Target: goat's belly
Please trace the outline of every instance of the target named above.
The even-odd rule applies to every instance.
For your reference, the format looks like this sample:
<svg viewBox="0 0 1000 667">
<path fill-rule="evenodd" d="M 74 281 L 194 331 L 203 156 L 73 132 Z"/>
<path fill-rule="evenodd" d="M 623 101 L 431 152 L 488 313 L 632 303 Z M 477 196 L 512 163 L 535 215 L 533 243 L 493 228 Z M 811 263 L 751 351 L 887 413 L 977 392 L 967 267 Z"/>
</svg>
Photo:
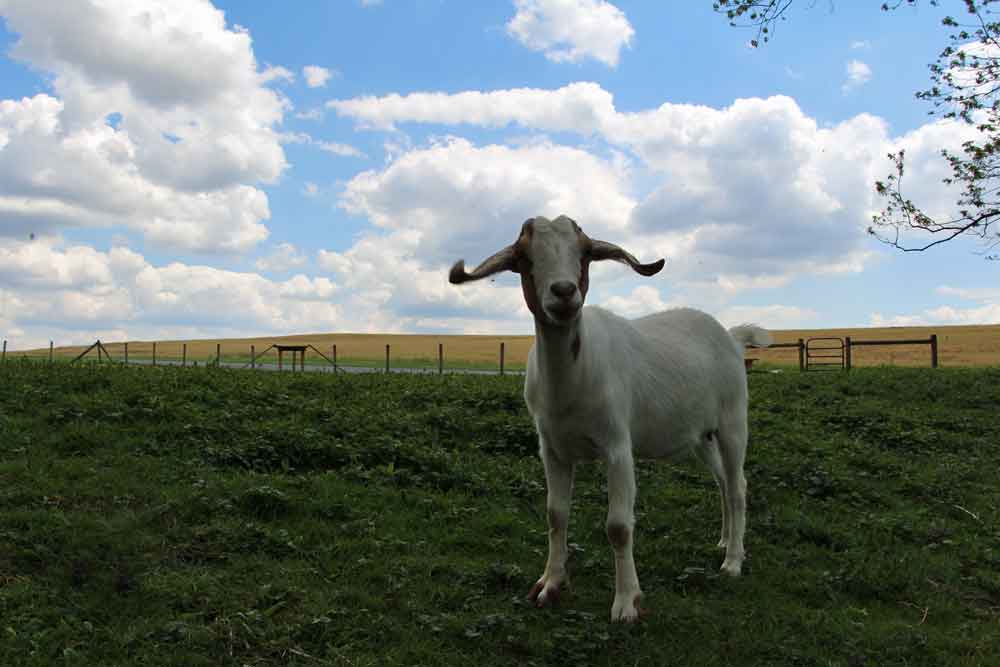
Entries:
<svg viewBox="0 0 1000 667">
<path fill-rule="evenodd" d="M 682 455 L 698 445 L 700 441 L 697 429 L 691 429 L 688 424 L 654 423 L 641 424 L 633 428 L 633 452 L 637 458 L 670 458 Z"/>
<path fill-rule="evenodd" d="M 569 461 L 586 461 L 606 458 L 610 440 L 586 426 L 585 420 L 573 420 L 557 423 L 543 419 L 538 419 L 538 425 L 543 447 L 554 453 L 559 459 Z"/>
</svg>

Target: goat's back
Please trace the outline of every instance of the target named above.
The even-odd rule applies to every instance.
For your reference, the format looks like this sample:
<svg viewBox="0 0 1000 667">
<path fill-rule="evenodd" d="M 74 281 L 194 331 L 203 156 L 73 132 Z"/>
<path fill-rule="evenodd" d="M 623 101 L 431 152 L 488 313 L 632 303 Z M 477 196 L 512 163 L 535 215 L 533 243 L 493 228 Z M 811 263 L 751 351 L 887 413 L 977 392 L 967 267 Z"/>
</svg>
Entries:
<svg viewBox="0 0 1000 667">
<path fill-rule="evenodd" d="M 712 316 L 693 308 L 676 308 L 643 317 L 630 321 L 634 328 L 643 336 L 654 339 L 669 348 L 683 349 L 724 363 L 736 361 L 742 364 L 743 351 L 732 335 Z"/>
</svg>

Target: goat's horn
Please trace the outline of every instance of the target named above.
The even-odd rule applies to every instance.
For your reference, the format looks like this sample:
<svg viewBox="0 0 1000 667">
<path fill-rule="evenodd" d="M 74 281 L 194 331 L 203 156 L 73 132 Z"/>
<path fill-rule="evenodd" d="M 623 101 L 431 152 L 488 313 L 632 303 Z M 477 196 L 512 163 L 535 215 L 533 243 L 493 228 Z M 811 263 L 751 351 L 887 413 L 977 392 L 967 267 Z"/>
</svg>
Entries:
<svg viewBox="0 0 1000 667">
<path fill-rule="evenodd" d="M 515 259 L 514 246 L 512 245 L 504 248 L 485 260 L 470 273 L 465 271 L 464 260 L 460 260 L 453 265 L 449 273 L 449 281 L 453 284 L 459 284 L 469 281 L 478 280 L 506 270 L 515 270 Z"/>
<path fill-rule="evenodd" d="M 651 276 L 659 272 L 665 264 L 665 260 L 661 259 L 651 263 L 645 264 L 640 263 L 634 256 L 615 244 L 599 240 L 592 240 L 591 257 L 593 261 L 614 260 L 627 264 L 638 273 L 645 276 Z"/>
</svg>

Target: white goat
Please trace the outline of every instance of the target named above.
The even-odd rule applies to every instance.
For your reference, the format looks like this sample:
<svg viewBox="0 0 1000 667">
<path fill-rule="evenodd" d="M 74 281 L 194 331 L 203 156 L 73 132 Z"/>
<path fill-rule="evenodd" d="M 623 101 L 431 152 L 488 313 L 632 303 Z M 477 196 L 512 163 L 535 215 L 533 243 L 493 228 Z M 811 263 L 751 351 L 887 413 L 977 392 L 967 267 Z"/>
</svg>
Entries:
<svg viewBox="0 0 1000 667">
<path fill-rule="evenodd" d="M 744 558 L 745 504 L 746 484 L 743 468 L 747 439 L 747 390 L 742 348 L 749 344 L 765 346 L 771 342 L 766 330 L 746 324 L 727 331 L 712 317 L 694 309 L 674 309 L 634 320 L 626 320 L 598 307 L 582 308 L 588 289 L 589 262 L 612 259 L 627 264 L 645 277 L 659 272 L 665 260 L 643 265 L 619 246 L 588 238 L 574 221 L 563 215 L 554 220 L 538 217 L 526 221 L 516 242 L 493 255 L 468 274 L 461 260 L 450 271 L 449 281 L 457 284 L 509 270 L 520 274 L 525 301 L 534 317 L 536 336 L 528 361 L 524 396 L 536 425 L 547 482 L 548 556 L 545 570 L 529 594 L 539 608 L 555 601 L 567 577 L 567 535 L 575 462 L 603 458 L 607 465 L 609 505 L 605 530 L 615 554 L 615 596 L 611 611 L 611 620 L 633 622 L 640 614 L 641 593 L 633 557 L 634 506 L 636 490 L 633 456 L 657 458 L 692 450 L 709 466 L 719 486 L 722 502 L 722 527 L 719 545 L 727 550 L 721 570 L 739 576 Z"/>
</svg>

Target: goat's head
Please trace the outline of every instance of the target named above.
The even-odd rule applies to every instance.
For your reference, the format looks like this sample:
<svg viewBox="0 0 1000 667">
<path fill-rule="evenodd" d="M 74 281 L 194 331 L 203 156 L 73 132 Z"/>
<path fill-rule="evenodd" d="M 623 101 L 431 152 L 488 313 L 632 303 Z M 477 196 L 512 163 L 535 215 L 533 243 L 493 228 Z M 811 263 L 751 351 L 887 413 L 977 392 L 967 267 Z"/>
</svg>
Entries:
<svg viewBox="0 0 1000 667">
<path fill-rule="evenodd" d="M 450 282 L 456 284 L 484 278 L 502 271 L 511 271 L 520 274 L 526 304 L 537 320 L 557 325 L 566 325 L 576 320 L 584 303 L 589 285 L 589 265 L 591 261 L 614 260 L 627 264 L 640 274 L 650 276 L 660 271 L 664 264 L 663 259 L 644 265 L 632 255 L 617 245 L 589 238 L 571 218 L 562 215 L 553 220 L 537 217 L 527 220 L 523 225 L 518 239 L 484 261 L 470 273 L 466 272 L 463 259 L 456 262 L 449 274 Z"/>
</svg>

